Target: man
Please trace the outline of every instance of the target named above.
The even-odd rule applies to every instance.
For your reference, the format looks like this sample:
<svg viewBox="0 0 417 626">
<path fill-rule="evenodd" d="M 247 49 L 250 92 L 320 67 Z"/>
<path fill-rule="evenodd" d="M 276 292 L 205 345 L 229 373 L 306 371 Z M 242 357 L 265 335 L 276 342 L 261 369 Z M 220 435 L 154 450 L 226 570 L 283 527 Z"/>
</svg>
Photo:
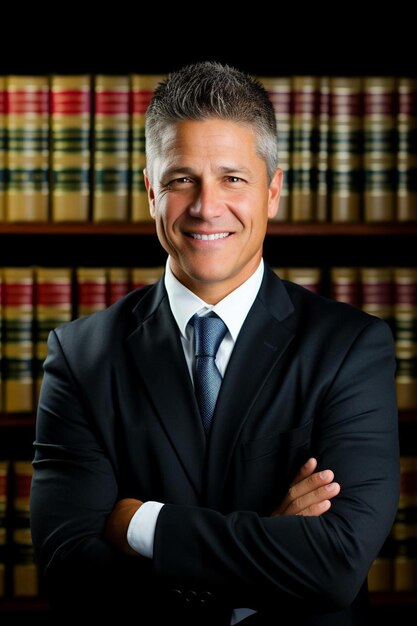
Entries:
<svg viewBox="0 0 417 626">
<path fill-rule="evenodd" d="M 399 467 L 392 335 L 385 323 L 348 306 L 325 299 L 278 278 L 262 261 L 262 247 L 267 225 L 278 209 L 282 173 L 277 167 L 276 127 L 272 107 L 258 82 L 235 69 L 209 62 L 179 70 L 158 86 L 147 114 L 147 190 L 159 240 L 169 255 L 164 278 L 153 286 L 134 292 L 105 311 L 74 322 L 51 333 L 38 414 L 31 504 L 33 540 L 52 602 L 65 613 L 83 610 L 132 614 L 142 624 L 173 622 L 184 624 L 279 624 L 288 610 L 291 624 L 365 624 L 367 571 L 390 530 L 398 502 Z"/>
</svg>

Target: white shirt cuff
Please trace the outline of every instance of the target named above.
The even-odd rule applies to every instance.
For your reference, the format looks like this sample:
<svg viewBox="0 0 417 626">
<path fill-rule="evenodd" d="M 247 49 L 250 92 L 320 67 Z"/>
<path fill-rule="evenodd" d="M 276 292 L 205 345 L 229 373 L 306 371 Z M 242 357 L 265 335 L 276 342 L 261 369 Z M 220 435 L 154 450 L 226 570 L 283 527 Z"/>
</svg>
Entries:
<svg viewBox="0 0 417 626">
<path fill-rule="evenodd" d="M 131 548 L 143 556 L 149 558 L 153 558 L 154 537 L 158 516 L 163 504 L 155 501 L 148 501 L 143 503 L 133 516 L 129 524 L 127 532 L 127 542 Z"/>
</svg>

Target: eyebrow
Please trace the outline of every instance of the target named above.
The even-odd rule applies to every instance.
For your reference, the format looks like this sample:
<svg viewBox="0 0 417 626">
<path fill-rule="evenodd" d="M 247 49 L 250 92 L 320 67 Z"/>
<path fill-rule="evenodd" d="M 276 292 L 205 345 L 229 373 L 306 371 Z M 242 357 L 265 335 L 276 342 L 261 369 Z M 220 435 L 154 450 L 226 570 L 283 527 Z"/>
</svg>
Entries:
<svg viewBox="0 0 417 626">
<path fill-rule="evenodd" d="M 219 166 L 217 169 L 218 172 L 222 174 L 243 174 L 249 176 L 251 173 L 249 169 L 242 165 L 238 165 L 234 166 Z M 165 178 L 181 174 L 190 175 L 195 175 L 195 170 L 190 167 L 173 166 L 167 169 L 163 174 L 163 178 Z"/>
</svg>

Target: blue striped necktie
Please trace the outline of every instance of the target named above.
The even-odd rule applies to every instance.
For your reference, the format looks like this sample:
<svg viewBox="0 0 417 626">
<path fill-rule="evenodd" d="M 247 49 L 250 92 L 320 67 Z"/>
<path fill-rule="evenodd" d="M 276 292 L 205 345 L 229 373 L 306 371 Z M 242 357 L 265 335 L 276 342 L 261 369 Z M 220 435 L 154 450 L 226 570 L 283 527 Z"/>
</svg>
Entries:
<svg viewBox="0 0 417 626">
<path fill-rule="evenodd" d="M 222 379 L 221 375 L 215 363 L 215 357 L 219 347 L 227 331 L 227 328 L 223 321 L 217 315 L 213 314 L 206 316 L 200 318 L 196 313 L 193 317 L 195 344 L 195 364 L 194 383 L 196 396 L 204 429 L 207 434 L 209 431 Z"/>
</svg>

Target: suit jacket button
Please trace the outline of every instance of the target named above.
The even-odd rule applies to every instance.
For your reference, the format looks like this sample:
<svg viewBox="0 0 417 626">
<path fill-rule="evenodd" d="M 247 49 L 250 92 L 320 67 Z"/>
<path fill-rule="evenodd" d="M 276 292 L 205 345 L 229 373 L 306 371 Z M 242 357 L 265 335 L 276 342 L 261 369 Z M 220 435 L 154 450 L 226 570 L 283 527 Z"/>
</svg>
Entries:
<svg viewBox="0 0 417 626">
<path fill-rule="evenodd" d="M 188 590 L 186 593 L 185 598 L 184 598 L 186 603 L 189 605 L 193 604 L 196 602 L 197 598 L 197 594 L 196 592 L 192 590 Z"/>
<path fill-rule="evenodd" d="M 203 604 L 210 604 L 213 600 L 213 594 L 209 591 L 205 591 L 201 593 L 200 598 L 200 603 Z"/>
<path fill-rule="evenodd" d="M 183 598 L 184 593 L 183 592 L 181 589 L 171 589 L 171 596 L 173 600 L 178 601 L 182 600 Z"/>
</svg>

